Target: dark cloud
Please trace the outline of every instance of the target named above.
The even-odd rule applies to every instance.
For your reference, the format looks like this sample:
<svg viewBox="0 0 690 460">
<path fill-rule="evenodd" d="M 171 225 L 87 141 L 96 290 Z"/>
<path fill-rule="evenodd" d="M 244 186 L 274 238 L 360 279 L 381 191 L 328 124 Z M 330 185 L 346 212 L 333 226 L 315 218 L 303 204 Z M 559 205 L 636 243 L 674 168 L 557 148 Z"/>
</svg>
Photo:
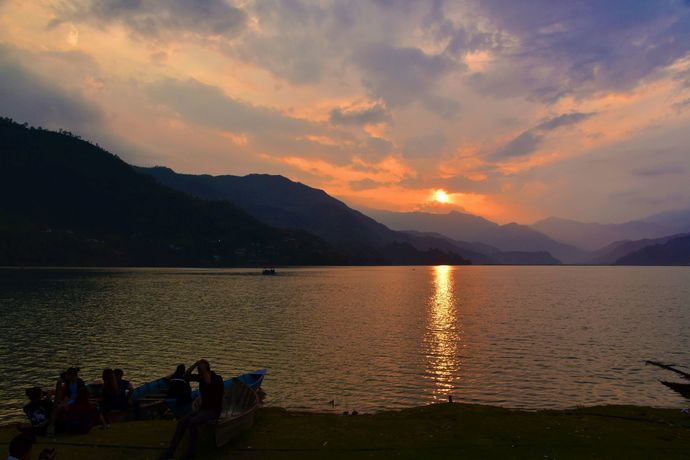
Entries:
<svg viewBox="0 0 690 460">
<path fill-rule="evenodd" d="M 375 104 L 369 107 L 360 109 L 351 109 L 339 107 L 333 108 L 330 113 L 329 120 L 332 124 L 355 125 L 364 125 L 382 123 L 390 120 L 390 115 L 387 109 L 382 104 Z"/>
<path fill-rule="evenodd" d="M 428 158 L 432 159 L 437 158 L 442 155 L 445 150 L 448 146 L 448 141 L 445 135 L 440 132 L 436 132 L 427 135 L 417 136 L 407 139 L 402 149 L 402 154 L 408 158 Z"/>
<path fill-rule="evenodd" d="M 687 98 L 673 104 L 673 108 L 678 112 L 682 112 L 690 108 L 690 98 Z"/>
<path fill-rule="evenodd" d="M 67 21 L 81 20 L 98 22 L 103 24 L 120 23 L 124 24 L 136 35 L 154 38 L 166 38 L 177 37 L 181 34 L 195 35 L 204 38 L 221 35 L 227 37 L 235 36 L 244 29 L 248 18 L 245 12 L 223 0 L 167 0 L 163 1 L 149 0 L 73 0 L 61 5 L 57 18 L 52 25 Z"/>
<path fill-rule="evenodd" d="M 375 160 L 380 159 L 385 156 L 391 153 L 394 149 L 394 144 L 387 140 L 382 138 L 372 136 L 372 137 L 367 138 L 365 145 L 365 152 L 363 156 L 369 160 Z"/>
<path fill-rule="evenodd" d="M 363 82 L 374 98 L 382 98 L 389 107 L 404 106 L 416 101 L 424 100 L 434 93 L 435 86 L 443 76 L 458 68 L 458 63 L 444 54 L 427 54 L 418 48 L 408 47 L 394 47 L 382 45 L 376 45 L 364 48 L 357 52 L 354 58 L 355 63 L 363 73 Z"/>
<path fill-rule="evenodd" d="M 543 141 L 548 132 L 564 127 L 579 123 L 589 118 L 595 114 L 591 113 L 579 113 L 575 112 L 561 115 L 544 120 L 536 126 L 522 133 L 507 143 L 488 158 L 495 161 L 527 156 L 536 151 Z"/>
<path fill-rule="evenodd" d="M 47 80 L 35 74 L 22 65 L 19 58 L 10 49 L 0 46 L 0 73 L 2 80 L 0 87 L 0 105 L 4 116 L 8 116 L 20 122 L 26 122 L 32 125 L 55 129 L 62 128 L 78 131 L 102 122 L 103 116 L 100 110 L 77 93 L 67 91 L 53 84 Z"/>
<path fill-rule="evenodd" d="M 638 168 L 633 170 L 632 173 L 633 175 L 643 177 L 653 177 L 673 175 L 684 175 L 686 172 L 685 168 L 679 165 L 673 164 L 659 164 L 661 165 L 656 165 Z"/>
<path fill-rule="evenodd" d="M 585 94 L 600 91 L 629 89 L 658 70 L 687 55 L 690 50 L 690 10 L 686 2 L 676 1 L 641 0 L 633 2 L 626 0 L 574 0 L 566 2 L 556 2 L 549 0 L 535 0 L 527 2 L 514 2 L 499 0 L 482 0 L 476 2 L 477 6 L 500 31 L 512 40 L 512 45 L 507 45 L 497 53 L 496 64 L 484 73 L 475 75 L 472 81 L 486 91 L 498 96 L 523 95 L 550 102 L 566 94 Z"/>
<path fill-rule="evenodd" d="M 380 159 L 393 149 L 393 145 L 387 140 L 370 136 L 360 139 L 346 132 L 331 128 L 326 125 L 292 117 L 274 109 L 253 105 L 227 95 L 219 88 L 192 79 L 184 80 L 164 79 L 148 86 L 145 90 L 153 102 L 167 106 L 173 110 L 185 120 L 211 129 L 246 135 L 256 150 L 272 154 L 322 158 L 336 164 L 346 164 L 356 155 L 368 160 Z"/>
<path fill-rule="evenodd" d="M 385 183 L 381 183 L 368 178 L 366 178 L 361 180 L 349 182 L 350 188 L 354 191 L 358 191 L 374 189 L 383 186 L 388 185 Z"/>
<path fill-rule="evenodd" d="M 166 79 L 153 84 L 147 88 L 147 92 L 154 101 L 170 107 L 188 120 L 212 128 L 231 131 L 235 133 L 272 133 L 289 132 L 297 136 L 310 133 L 313 127 L 310 122 L 290 117 L 276 110 L 253 105 L 228 96 L 219 88 L 191 79 L 185 81 Z"/>
</svg>

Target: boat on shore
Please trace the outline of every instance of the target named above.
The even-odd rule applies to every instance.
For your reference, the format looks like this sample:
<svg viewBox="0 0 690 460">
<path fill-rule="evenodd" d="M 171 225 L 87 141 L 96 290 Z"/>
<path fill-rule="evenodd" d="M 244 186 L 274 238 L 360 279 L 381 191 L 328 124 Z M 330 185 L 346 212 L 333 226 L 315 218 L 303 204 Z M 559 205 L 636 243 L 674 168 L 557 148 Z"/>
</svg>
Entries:
<svg viewBox="0 0 690 460">
<path fill-rule="evenodd" d="M 690 383 L 682 383 L 666 381 L 661 381 L 659 382 L 674 391 L 678 393 L 685 398 L 690 399 Z"/>
<path fill-rule="evenodd" d="M 255 390 L 238 378 L 232 378 L 230 384 L 224 394 L 223 409 L 218 420 L 212 423 L 214 427 L 215 443 L 217 447 L 222 447 L 230 441 L 249 430 L 253 425 L 256 412 L 260 404 L 260 398 Z"/>
<path fill-rule="evenodd" d="M 660 383 L 683 396 L 684 397 L 690 399 L 690 383 L 684 383 L 665 381 L 659 380 Z M 651 365 L 653 365 L 661 368 L 675 373 L 690 381 L 690 373 L 685 372 L 676 368 L 676 365 L 666 364 L 655 361 L 648 360 L 644 363 Z"/>
</svg>

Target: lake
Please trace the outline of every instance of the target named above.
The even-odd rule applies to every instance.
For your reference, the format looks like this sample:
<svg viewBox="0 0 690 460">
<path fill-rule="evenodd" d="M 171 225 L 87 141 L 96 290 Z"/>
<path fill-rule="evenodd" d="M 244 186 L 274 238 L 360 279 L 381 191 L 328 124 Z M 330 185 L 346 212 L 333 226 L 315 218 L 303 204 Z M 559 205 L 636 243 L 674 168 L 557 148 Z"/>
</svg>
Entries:
<svg viewBox="0 0 690 460">
<path fill-rule="evenodd" d="M 445 401 L 451 394 L 455 401 L 533 409 L 605 404 L 632 404 L 683 408 L 687 401 L 659 384 L 656 379 L 678 380 L 671 373 L 644 364 L 645 358 L 690 365 L 690 269 L 681 267 L 469 266 L 414 267 L 283 268 L 277 276 L 261 276 L 257 269 L 1 269 L 0 279 L 0 420 L 8 420 L 20 412 L 26 386 L 51 385 L 61 369 L 78 364 L 86 381 L 98 380 L 103 367 L 121 367 L 136 384 L 170 373 L 180 361 L 189 364 L 204 356 L 224 378 L 266 366 L 270 370 L 264 384 L 268 404 L 297 410 L 370 412 Z"/>
</svg>

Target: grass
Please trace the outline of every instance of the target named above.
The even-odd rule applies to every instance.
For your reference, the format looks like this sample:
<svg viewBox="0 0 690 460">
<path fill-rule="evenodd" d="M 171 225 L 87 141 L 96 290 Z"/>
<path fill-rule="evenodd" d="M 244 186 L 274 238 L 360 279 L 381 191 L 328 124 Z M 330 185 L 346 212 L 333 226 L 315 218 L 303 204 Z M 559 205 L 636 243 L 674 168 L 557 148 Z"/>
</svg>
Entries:
<svg viewBox="0 0 690 460">
<path fill-rule="evenodd" d="M 222 449 L 214 449 L 209 432 L 202 441 L 198 458 L 288 459 L 347 458 L 399 459 L 434 458 L 579 458 L 688 458 L 690 450 L 690 417 L 675 409 L 658 409 L 630 406 L 607 406 L 569 410 L 531 412 L 464 404 L 440 404 L 392 412 L 353 416 L 293 413 L 277 408 L 264 408 L 259 411 L 254 427 L 248 434 Z M 52 440 L 41 438 L 36 450 L 55 446 L 59 459 L 156 459 L 174 430 L 174 421 L 158 420 L 116 424 L 106 431 L 95 429 L 85 436 L 65 436 Z M 8 442 L 15 433 L 13 428 L 0 429 L 0 453 L 5 454 Z"/>
</svg>

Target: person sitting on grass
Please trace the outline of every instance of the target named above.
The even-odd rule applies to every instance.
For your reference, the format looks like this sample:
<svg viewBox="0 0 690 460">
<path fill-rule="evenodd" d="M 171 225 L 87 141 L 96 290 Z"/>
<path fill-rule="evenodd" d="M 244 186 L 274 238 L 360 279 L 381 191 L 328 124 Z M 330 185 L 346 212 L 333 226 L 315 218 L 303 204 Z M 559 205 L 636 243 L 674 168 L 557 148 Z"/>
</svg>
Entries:
<svg viewBox="0 0 690 460">
<path fill-rule="evenodd" d="M 210 421 L 218 419 L 222 409 L 224 386 L 222 377 L 211 370 L 209 362 L 203 359 L 198 361 L 186 371 L 185 376 L 186 380 L 199 382 L 199 387 L 201 395 L 201 402 L 198 409 L 178 421 L 176 430 L 167 449 L 159 458 L 164 459 L 174 458 L 174 453 L 184 434 L 189 429 L 190 435 L 189 448 L 184 458 L 190 459 L 194 457 L 199 433 L 199 427 Z M 191 373 L 198 368 L 198 374 Z"/>
<path fill-rule="evenodd" d="M 26 394 L 30 402 L 24 406 L 23 410 L 29 419 L 31 424 L 27 431 L 37 435 L 45 435 L 48 426 L 50 422 L 50 418 L 53 407 L 53 403 L 45 397 L 41 387 L 34 387 L 26 390 Z"/>
<path fill-rule="evenodd" d="M 117 381 L 118 389 L 118 409 L 124 411 L 128 409 L 130 395 L 133 390 L 133 387 L 130 381 L 123 379 L 124 373 L 122 369 L 117 368 L 113 371 Z"/>
<path fill-rule="evenodd" d="M 119 387 L 114 373 L 112 369 L 108 368 L 103 370 L 102 376 L 103 384 L 101 395 L 101 400 L 99 406 L 100 413 L 106 426 L 110 426 L 110 421 L 109 416 L 110 412 L 119 410 Z"/>
<path fill-rule="evenodd" d="M 191 402 L 191 388 L 186 376 L 185 364 L 179 364 L 173 374 L 168 377 L 169 381 L 169 387 L 166 395 L 167 399 L 174 399 L 176 408 L 182 408 Z"/>
<path fill-rule="evenodd" d="M 16 436 L 10 441 L 9 448 L 9 454 L 6 458 L 6 460 L 31 460 L 31 455 L 35 438 L 27 433 L 23 433 Z M 39 455 L 38 460 L 55 460 L 56 456 L 54 449 L 44 449 Z"/>
</svg>

